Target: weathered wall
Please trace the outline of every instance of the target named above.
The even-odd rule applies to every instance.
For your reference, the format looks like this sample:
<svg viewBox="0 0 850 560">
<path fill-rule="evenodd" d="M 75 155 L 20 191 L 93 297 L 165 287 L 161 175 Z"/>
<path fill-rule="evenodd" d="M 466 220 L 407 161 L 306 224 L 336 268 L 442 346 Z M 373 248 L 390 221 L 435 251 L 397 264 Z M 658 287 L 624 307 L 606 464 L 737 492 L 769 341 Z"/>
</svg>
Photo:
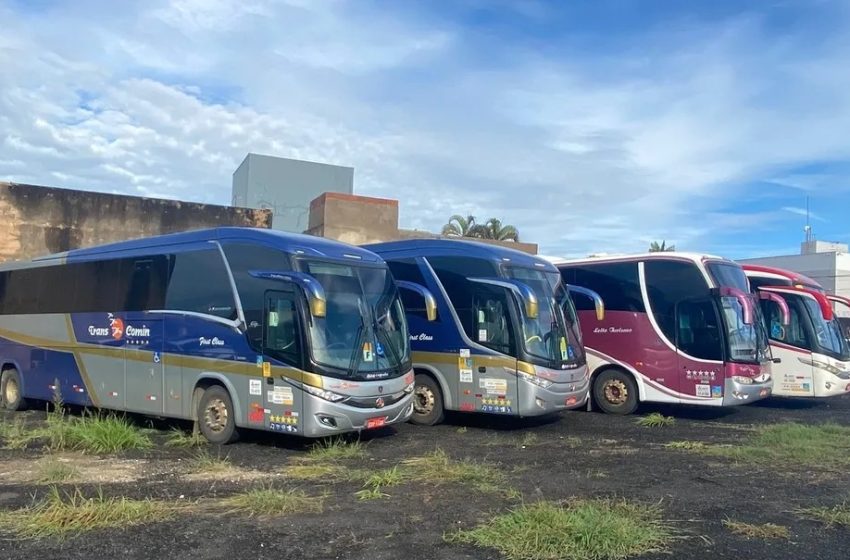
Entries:
<svg viewBox="0 0 850 560">
<path fill-rule="evenodd" d="M 337 240 L 356 245 L 386 241 L 416 238 L 441 238 L 441 235 L 423 231 L 398 229 L 399 208 L 396 200 L 329 192 L 321 195 L 312 201 L 310 205 L 309 228 L 305 233 Z M 537 255 L 538 245 L 530 243 L 502 242 L 481 239 L 472 239 L 476 241 L 504 246 Z"/>
<path fill-rule="evenodd" d="M 29 259 L 37 256 L 116 241 L 223 225 L 270 228 L 272 220 L 272 211 L 211 205 L 19 184 L 0 182 L 0 261 Z"/>
</svg>

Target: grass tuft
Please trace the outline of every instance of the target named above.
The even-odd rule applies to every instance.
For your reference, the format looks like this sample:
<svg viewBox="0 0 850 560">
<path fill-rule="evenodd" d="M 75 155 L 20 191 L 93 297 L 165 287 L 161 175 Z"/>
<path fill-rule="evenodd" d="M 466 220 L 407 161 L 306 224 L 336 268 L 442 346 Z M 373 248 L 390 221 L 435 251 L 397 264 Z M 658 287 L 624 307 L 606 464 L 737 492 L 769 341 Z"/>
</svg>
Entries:
<svg viewBox="0 0 850 560">
<path fill-rule="evenodd" d="M 74 466 L 58 459 L 56 457 L 48 456 L 38 462 L 37 466 L 36 481 L 41 484 L 49 484 L 64 483 L 79 477 L 80 471 Z"/>
<path fill-rule="evenodd" d="M 37 430 L 28 428 L 24 423 L 22 418 L 17 418 L 12 422 L 0 421 L 0 438 L 4 443 L 4 447 L 8 449 L 25 449 L 33 442 L 42 437 L 42 433 Z"/>
<path fill-rule="evenodd" d="M 660 427 L 669 426 L 675 424 L 675 418 L 671 416 L 665 416 L 657 412 L 653 412 L 636 420 L 637 425 L 645 427 Z"/>
<path fill-rule="evenodd" d="M 794 466 L 818 469 L 835 469 L 850 466 L 850 427 L 833 424 L 810 425 L 788 422 L 761 427 L 741 445 L 708 447 L 707 451 L 713 455 L 726 457 L 739 461 L 771 465 Z"/>
<path fill-rule="evenodd" d="M 507 486 L 505 475 L 499 470 L 493 467 L 466 459 L 458 461 L 451 459 L 442 449 L 438 449 L 433 452 L 423 456 L 405 460 L 402 465 L 409 473 L 410 478 L 437 486 L 447 483 L 462 483 L 484 492 L 502 492 L 512 497 L 516 497 L 516 491 Z"/>
<path fill-rule="evenodd" d="M 702 450 L 706 449 L 707 445 L 703 442 L 697 441 L 676 441 L 670 442 L 664 445 L 665 448 L 676 449 L 689 450 L 693 451 Z"/>
<path fill-rule="evenodd" d="M 189 467 L 192 473 L 206 473 L 210 474 L 227 472 L 232 466 L 228 456 L 221 457 L 220 453 L 214 456 L 208 450 L 200 450 L 189 460 Z"/>
<path fill-rule="evenodd" d="M 100 490 L 94 498 L 86 499 L 78 489 L 68 494 L 61 494 L 56 487 L 52 487 L 44 500 L 31 507 L 0 514 L 0 525 L 10 530 L 21 538 L 32 539 L 54 538 L 61 540 L 92 530 L 110 528 L 123 529 L 130 526 L 165 520 L 173 514 L 174 509 L 165 503 L 151 500 L 134 500 L 126 498 L 106 498 Z"/>
<path fill-rule="evenodd" d="M 446 541 L 496 549 L 510 560 L 550 560 L 554 559 L 591 560 L 619 559 L 663 550 L 671 538 L 670 529 L 662 522 L 658 507 L 609 500 L 575 500 L 562 505 L 550 502 L 522 506 L 508 513 L 497 516 L 489 522 L 470 530 L 462 530 L 446 536 Z"/>
<path fill-rule="evenodd" d="M 761 525 L 725 519 L 722 524 L 732 533 L 748 538 L 765 540 L 768 539 L 786 539 L 790 538 L 790 533 L 788 527 L 778 525 L 771 523 L 761 524 Z"/>
<path fill-rule="evenodd" d="M 800 517 L 806 519 L 820 522 L 830 527 L 838 525 L 848 527 L 850 527 L 850 503 L 845 502 L 832 507 L 825 507 L 821 506 L 797 509 L 794 513 Z"/>
<path fill-rule="evenodd" d="M 317 441 L 319 442 L 313 444 L 308 455 L 310 460 L 319 461 L 328 460 L 328 461 L 352 459 L 359 459 L 365 457 L 366 453 L 363 444 L 358 441 L 348 441 L 340 437 Z"/>
<path fill-rule="evenodd" d="M 537 434 L 533 432 L 526 432 L 519 442 L 517 446 L 520 448 L 525 448 L 534 446 L 539 444 L 539 438 Z"/>
<path fill-rule="evenodd" d="M 358 500 L 363 501 L 373 500 L 386 498 L 391 496 L 382 491 L 380 486 L 373 486 L 375 487 L 367 488 L 363 489 L 355 493 Z"/>
<path fill-rule="evenodd" d="M 68 448 L 100 454 L 114 453 L 125 450 L 136 449 L 147 449 L 152 447 L 153 443 L 147 434 L 123 417 L 110 415 L 106 416 L 88 416 L 63 422 L 55 421 L 52 428 L 49 423 L 48 428 L 51 432 L 51 448 L 57 449 Z"/>
<path fill-rule="evenodd" d="M 367 477 L 364 483 L 364 486 L 382 487 L 389 486 L 395 486 L 404 482 L 407 478 L 406 474 L 396 466 L 373 473 Z"/>
<path fill-rule="evenodd" d="M 225 498 L 222 503 L 228 509 L 227 513 L 237 513 L 252 516 L 267 517 L 301 513 L 322 513 L 324 496 L 312 497 L 299 490 L 281 490 L 268 487 L 261 487 Z"/>
<path fill-rule="evenodd" d="M 196 448 L 205 446 L 208 442 L 201 434 L 198 430 L 193 430 L 190 434 L 178 428 L 173 428 L 167 436 L 165 444 L 167 447 L 186 448 Z"/>
</svg>

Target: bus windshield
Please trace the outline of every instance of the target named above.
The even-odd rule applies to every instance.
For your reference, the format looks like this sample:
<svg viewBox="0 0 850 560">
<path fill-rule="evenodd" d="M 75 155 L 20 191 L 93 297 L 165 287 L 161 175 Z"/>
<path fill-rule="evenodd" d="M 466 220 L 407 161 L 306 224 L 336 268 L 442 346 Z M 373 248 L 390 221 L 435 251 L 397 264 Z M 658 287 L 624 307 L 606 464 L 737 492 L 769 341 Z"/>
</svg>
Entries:
<svg viewBox="0 0 850 560">
<path fill-rule="evenodd" d="M 707 267 L 716 284 L 721 287 L 733 287 L 747 294 L 753 303 L 752 307 L 754 315 L 752 324 L 744 324 L 744 308 L 736 297 L 724 296 L 720 299 L 727 336 L 730 361 L 760 362 L 768 359 L 769 351 L 767 334 L 762 319 L 760 308 L 756 303 L 754 297 L 750 293 L 748 281 L 744 272 L 740 266 L 730 263 L 709 262 Z"/>
<path fill-rule="evenodd" d="M 319 364 L 373 378 L 388 377 L 402 372 L 402 367 L 409 362 L 409 339 L 404 311 L 395 285 L 387 268 L 360 266 L 309 260 L 301 261 L 301 268 L 321 283 L 327 299 L 326 316 L 311 318 L 308 331 L 313 359 Z M 381 371 L 383 375 L 373 375 Z"/>
<path fill-rule="evenodd" d="M 818 345 L 825 353 L 842 360 L 846 360 L 850 359 L 850 353 L 847 342 L 842 334 L 840 326 L 836 318 L 830 321 L 824 319 L 823 314 L 817 302 L 809 297 L 803 298 L 805 305 L 812 320 L 812 324 Z"/>
<path fill-rule="evenodd" d="M 538 316 L 534 318 L 529 317 L 524 306 L 520 305 L 522 321 L 522 341 L 525 352 L 534 358 L 544 361 L 546 366 L 555 367 L 578 363 L 581 357 L 577 322 L 572 322 L 568 328 L 559 302 L 566 300 L 568 296 L 561 280 L 560 274 L 556 272 L 547 273 L 543 271 L 529 268 L 509 267 L 506 272 L 509 278 L 521 281 L 534 291 L 538 301 Z"/>
</svg>

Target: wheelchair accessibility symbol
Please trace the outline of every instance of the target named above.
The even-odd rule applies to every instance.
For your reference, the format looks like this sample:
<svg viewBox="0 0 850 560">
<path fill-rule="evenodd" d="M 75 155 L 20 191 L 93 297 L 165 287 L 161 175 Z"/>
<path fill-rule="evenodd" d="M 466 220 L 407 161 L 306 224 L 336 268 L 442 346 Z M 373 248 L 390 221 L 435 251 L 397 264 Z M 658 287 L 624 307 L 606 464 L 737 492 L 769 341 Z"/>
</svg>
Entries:
<svg viewBox="0 0 850 560">
<path fill-rule="evenodd" d="M 153 357 L 153 362 L 156 363 L 160 363 L 161 359 L 160 354 L 159 352 L 154 352 Z"/>
</svg>

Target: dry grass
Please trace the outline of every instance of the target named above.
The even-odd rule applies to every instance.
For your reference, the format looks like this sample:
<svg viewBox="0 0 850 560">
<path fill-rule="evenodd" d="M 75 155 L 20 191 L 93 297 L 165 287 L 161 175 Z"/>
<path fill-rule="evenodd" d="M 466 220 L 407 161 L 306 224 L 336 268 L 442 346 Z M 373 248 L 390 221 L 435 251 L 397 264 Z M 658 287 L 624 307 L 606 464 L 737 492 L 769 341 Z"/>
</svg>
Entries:
<svg viewBox="0 0 850 560">
<path fill-rule="evenodd" d="M 732 533 L 751 539 L 759 539 L 763 540 L 772 539 L 786 539 L 790 538 L 790 533 L 788 527 L 777 525 L 772 523 L 760 524 L 753 524 L 725 519 L 722 524 Z"/>
<path fill-rule="evenodd" d="M 839 526 L 850 527 L 850 503 L 844 501 L 844 503 L 831 507 L 818 506 L 798 509 L 793 512 L 801 518 L 820 522 L 830 527 L 838 525 Z"/>
<path fill-rule="evenodd" d="M 278 516 L 302 513 L 321 513 L 323 508 L 324 496 L 311 497 L 299 490 L 284 490 L 267 487 L 261 487 L 223 499 L 222 504 L 226 509 L 227 513 L 237 513 L 255 517 L 265 517 Z"/>
</svg>

